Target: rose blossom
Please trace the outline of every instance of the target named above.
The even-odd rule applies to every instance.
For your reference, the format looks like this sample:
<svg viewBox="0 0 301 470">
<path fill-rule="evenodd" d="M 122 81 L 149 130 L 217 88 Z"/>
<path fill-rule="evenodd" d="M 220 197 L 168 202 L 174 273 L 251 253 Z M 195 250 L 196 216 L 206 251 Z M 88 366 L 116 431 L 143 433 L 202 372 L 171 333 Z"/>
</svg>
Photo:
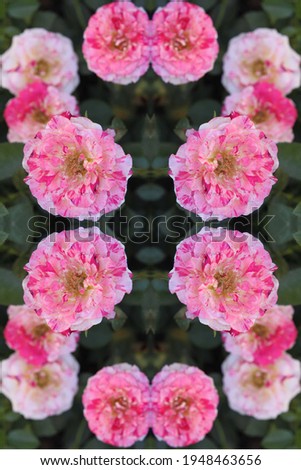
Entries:
<svg viewBox="0 0 301 470">
<path fill-rule="evenodd" d="M 45 321 L 52 330 L 58 332 L 85 330 L 96 324 L 100 323 L 103 317 L 113 318 L 115 314 L 114 308 L 132 288 L 131 273 L 128 269 L 124 247 L 119 241 L 101 233 L 97 226 L 87 230 L 81 227 L 76 230 L 53 233 L 40 242 L 37 248 L 32 254 L 28 263 L 25 267 L 28 273 L 23 282 L 24 292 L 24 300 L 28 307 L 35 310 L 38 316 Z"/>
<path fill-rule="evenodd" d="M 54 333 L 45 322 L 38 317 L 34 311 L 25 305 L 19 306 L 11 305 L 8 309 L 9 320 L 4 330 L 4 337 L 9 347 L 18 352 L 21 357 L 29 363 L 38 366 L 42 366 L 48 362 L 52 362 L 56 360 L 61 356 L 75 351 L 79 337 L 78 333 L 73 333 L 68 336 L 63 335 L 59 333 Z"/>
<path fill-rule="evenodd" d="M 88 422 L 89 427 L 99 440 L 118 447 L 129 447 L 139 440 L 143 440 L 149 429 L 150 386 L 147 377 L 134 365 L 123 363 L 101 369 L 97 374 L 91 377 L 83 394 L 84 415 Z"/>
<path fill-rule="evenodd" d="M 265 366 L 274 362 L 281 356 L 283 352 L 293 347 L 297 337 L 297 329 L 292 319 L 293 309 L 291 306 L 284 306 L 276 305 L 268 310 L 262 318 L 259 318 L 248 332 L 233 336 L 228 333 L 223 333 L 224 346 L 227 351 L 237 355 L 249 362 L 253 362 L 259 366 Z"/>
<path fill-rule="evenodd" d="M 98 76 L 104 80 L 113 82 L 125 85 L 137 81 L 147 70 L 149 65 L 150 55 L 149 20 L 147 15 L 143 8 L 139 8 L 129 1 L 123 2 L 113 2 L 100 7 L 93 16 L 91 16 L 87 28 L 84 33 L 83 53 L 88 65 L 88 68 Z"/>
<path fill-rule="evenodd" d="M 288 37 L 273 29 L 265 28 L 259 28 L 251 32 L 243 33 L 230 40 L 229 46 L 224 58 L 224 71 L 222 79 L 222 83 L 229 93 L 233 93 L 242 89 L 259 81 L 267 81 L 273 84 L 286 95 L 294 89 L 299 87 L 301 82 L 300 61 L 300 56 L 290 46 Z"/>
<path fill-rule="evenodd" d="M 200 126 L 198 131 L 192 129 L 187 131 L 187 142 L 180 147 L 175 155 L 171 155 L 169 162 L 170 174 L 173 179 L 178 203 L 186 209 L 196 213 L 205 220 L 212 218 L 222 220 L 226 218 L 249 214 L 260 207 L 265 199 L 270 193 L 272 185 L 278 180 L 272 175 L 278 166 L 277 147 L 273 141 L 265 137 L 264 133 L 256 128 L 252 121 L 246 116 L 240 116 L 234 113 L 228 117 L 217 117 Z"/>
<path fill-rule="evenodd" d="M 301 373 L 300 366 L 300 361 L 294 359 L 289 355 L 285 353 L 274 363 L 266 366 L 260 366 L 245 361 L 241 358 L 232 354 L 227 357 L 222 366 L 223 376 L 223 387 L 228 399 L 230 408 L 241 414 L 251 416 L 259 420 L 274 419 L 280 414 L 288 411 L 290 402 L 301 391 L 300 384 Z"/>
<path fill-rule="evenodd" d="M 165 366 L 154 378 L 152 382 L 151 394 L 152 398 L 152 429 L 157 439 L 165 441 L 169 446 L 176 447 L 180 447 L 187 446 L 202 440 L 211 429 L 217 414 L 217 409 L 219 398 L 212 379 L 198 368 L 182 364 L 174 363 L 175 364 Z"/>
<path fill-rule="evenodd" d="M 60 114 L 67 111 L 74 115 L 78 115 L 78 108 L 76 100 L 74 97 L 42 82 L 38 80 L 31 83 L 24 88 L 17 97 L 10 100 L 7 104 L 4 113 L 5 120 L 9 128 L 8 137 L 8 142 L 21 142 L 25 143 L 30 139 L 34 138 L 37 133 L 46 126 L 47 123 L 53 115 Z"/>
<path fill-rule="evenodd" d="M 162 8 L 158 8 L 154 15 L 151 23 L 153 40 L 152 42 L 151 59 L 154 70 L 165 82 L 169 82 L 176 85 L 198 80 L 212 69 L 218 53 L 217 31 L 214 27 L 211 19 L 202 8 L 197 5 L 186 2 L 178 2 L 172 1 Z"/>
<path fill-rule="evenodd" d="M 91 216 L 99 218 L 103 214 L 116 209 L 123 203 L 126 191 L 127 181 L 131 173 L 132 161 L 130 155 L 126 155 L 121 146 L 114 142 L 114 131 L 110 130 L 104 131 L 100 125 L 92 122 L 87 118 L 63 115 L 52 117 L 44 129 L 25 145 L 23 165 L 29 176 L 25 180 L 29 186 L 32 193 L 37 199 L 42 208 L 52 213 L 66 217 L 76 217 L 81 220 Z"/>
<path fill-rule="evenodd" d="M 273 263 L 269 254 L 264 248 L 261 242 L 248 233 L 242 233 L 219 228 L 204 227 L 199 233 L 182 241 L 177 248 L 173 269 L 170 274 L 169 286 L 171 293 L 176 293 L 180 301 L 187 306 L 187 318 L 194 318 L 198 317 L 201 323 L 208 325 L 213 329 L 222 331 L 233 330 L 237 332 L 245 332 L 253 326 L 257 319 L 264 315 L 265 311 L 274 306 L 277 300 L 277 294 L 278 280 L 272 275 L 276 267 Z"/>
<path fill-rule="evenodd" d="M 1 56 L 2 72 L 2 87 L 8 89 L 12 94 L 17 94 L 30 83 L 37 79 L 41 80 L 47 84 L 55 87 L 62 91 L 72 93 L 79 83 L 78 70 L 78 59 L 74 52 L 72 43 L 70 39 L 58 33 L 53 33 L 41 28 L 35 28 L 31 29 L 27 29 L 21 34 L 14 36 L 12 42 L 12 46 Z"/>
<path fill-rule="evenodd" d="M 0 391 L 11 401 L 12 405 L 13 411 L 21 414 L 27 419 L 41 420 L 51 416 L 60 414 L 70 409 L 72 405 L 73 399 L 77 391 L 79 365 L 72 355 L 68 354 L 58 359 L 54 362 L 48 363 L 42 367 L 36 366 L 28 363 L 15 352 L 7 359 L 2 361 L 0 369 Z"/>
<path fill-rule="evenodd" d="M 260 82 L 252 86 L 246 87 L 241 91 L 228 96 L 225 100 L 222 112 L 223 116 L 231 114 L 234 111 L 242 115 L 247 115 L 253 122 L 257 128 L 264 132 L 265 135 L 276 142 L 292 142 L 294 138 L 292 129 L 297 118 L 297 112 L 296 107 L 293 101 L 283 96 L 281 92 L 273 85 L 266 82 Z"/>
</svg>

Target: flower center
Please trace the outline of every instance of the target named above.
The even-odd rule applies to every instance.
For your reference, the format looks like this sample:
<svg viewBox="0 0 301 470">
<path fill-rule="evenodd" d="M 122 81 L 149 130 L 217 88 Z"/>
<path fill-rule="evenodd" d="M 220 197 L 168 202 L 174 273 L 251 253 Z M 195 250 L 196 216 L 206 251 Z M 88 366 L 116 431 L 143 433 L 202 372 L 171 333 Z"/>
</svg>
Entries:
<svg viewBox="0 0 301 470">
<path fill-rule="evenodd" d="M 36 326 L 35 326 L 32 331 L 32 336 L 33 334 L 34 338 L 40 338 L 44 336 L 45 334 L 51 330 L 47 324 L 41 324 Z"/>
<path fill-rule="evenodd" d="M 266 338 L 268 336 L 269 332 L 268 328 L 266 326 L 259 324 L 255 324 L 251 329 L 256 335 L 262 338 Z"/>
<path fill-rule="evenodd" d="M 120 52 L 124 52 L 128 50 L 129 46 L 129 42 L 128 38 L 124 36 L 117 33 L 116 32 L 113 36 L 111 44 L 111 47 L 120 51 Z"/>
<path fill-rule="evenodd" d="M 44 370 L 40 370 L 40 371 L 34 373 L 34 380 L 37 386 L 41 388 L 45 388 L 50 382 L 50 376 L 48 372 Z"/>
<path fill-rule="evenodd" d="M 117 398 L 113 398 L 111 402 L 111 405 L 115 413 L 121 413 L 125 412 L 128 408 L 128 402 L 127 398 L 121 396 Z"/>
<path fill-rule="evenodd" d="M 50 66 L 48 62 L 46 60 L 42 59 L 41 59 L 37 61 L 34 67 L 34 75 L 36 75 L 40 77 L 44 77 L 47 76 L 50 70 Z"/>
<path fill-rule="evenodd" d="M 82 155 L 83 157 L 83 153 L 79 153 L 75 152 L 66 156 L 65 165 L 65 171 L 66 175 L 70 178 L 75 178 L 79 176 L 83 177 L 86 173 L 86 170 L 84 166 L 84 158 L 81 158 Z"/>
<path fill-rule="evenodd" d="M 42 124 L 46 124 L 49 120 L 49 116 L 43 111 L 39 109 L 35 109 L 32 113 L 32 117 L 34 120 L 35 121 Z"/>
<path fill-rule="evenodd" d="M 65 279 L 65 287 L 67 291 L 71 294 L 76 295 L 80 295 L 84 293 L 84 282 L 87 276 L 84 272 L 80 272 L 70 271 L 66 274 Z"/>
<path fill-rule="evenodd" d="M 172 43 L 172 48 L 178 52 L 184 51 L 182 50 L 187 49 L 188 49 L 190 45 L 188 34 L 185 32 L 181 34 L 179 34 L 173 38 Z"/>
<path fill-rule="evenodd" d="M 260 59 L 258 59 L 254 61 L 251 66 L 252 74 L 256 77 L 261 77 L 266 75 L 267 74 L 267 70 L 266 65 L 264 61 Z"/>
<path fill-rule="evenodd" d="M 261 388 L 265 385 L 267 377 L 267 373 L 263 371 L 259 370 L 255 370 L 257 371 L 254 371 L 251 377 L 251 384 L 257 388 Z"/>
<path fill-rule="evenodd" d="M 237 277 L 235 273 L 233 271 L 230 271 L 226 272 L 219 272 L 214 275 L 215 280 L 216 279 L 217 283 L 217 287 L 221 292 L 222 295 L 227 295 L 233 293 L 235 290 L 237 281 Z"/>
<path fill-rule="evenodd" d="M 172 402 L 172 407 L 177 413 L 181 413 L 184 414 L 188 412 L 190 404 L 190 400 L 179 395 L 175 397 Z"/>
<path fill-rule="evenodd" d="M 267 111 L 267 110 L 262 109 L 262 110 L 257 111 L 255 115 L 252 117 L 252 121 L 256 124 L 259 124 L 266 121 L 269 115 Z"/>
<path fill-rule="evenodd" d="M 237 168 L 236 160 L 234 156 L 230 154 L 226 153 L 222 154 L 219 154 L 219 158 L 220 157 L 217 161 L 217 166 L 215 170 L 216 175 L 221 176 L 233 177 L 235 175 Z"/>
</svg>

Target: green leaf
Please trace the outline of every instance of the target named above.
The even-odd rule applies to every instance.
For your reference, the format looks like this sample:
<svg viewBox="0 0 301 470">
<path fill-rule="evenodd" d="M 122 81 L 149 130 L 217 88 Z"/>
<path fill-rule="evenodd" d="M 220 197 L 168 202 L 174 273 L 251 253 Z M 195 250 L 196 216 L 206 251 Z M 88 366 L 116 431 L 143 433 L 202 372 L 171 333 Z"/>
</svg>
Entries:
<svg viewBox="0 0 301 470">
<path fill-rule="evenodd" d="M 154 265 L 159 263 L 163 261 L 165 257 L 165 253 L 159 248 L 153 247 L 146 247 L 141 249 L 137 252 L 136 257 L 141 263 L 148 265 Z"/>
<path fill-rule="evenodd" d="M 0 245 L 1 245 L 6 241 L 8 237 L 8 233 L 5 232 L 0 230 Z"/>
<path fill-rule="evenodd" d="M 175 134 L 183 141 L 186 141 L 186 131 L 192 127 L 191 123 L 190 122 L 187 118 L 182 118 L 177 124 L 175 128 L 174 129 Z"/>
<path fill-rule="evenodd" d="M 37 421 L 33 421 L 32 426 L 34 433 L 39 437 L 49 437 L 54 436 L 58 432 L 56 428 L 52 419 L 50 418 L 45 418 L 47 419 Z"/>
<path fill-rule="evenodd" d="M 6 422 L 13 423 L 17 422 L 21 417 L 21 415 L 12 411 L 5 414 L 4 419 Z"/>
<path fill-rule="evenodd" d="M 279 283 L 280 283 L 278 293 L 278 303 L 284 305 L 297 305 L 301 304 L 301 288 L 300 290 L 301 282 L 301 268 L 300 268 L 289 271 L 287 274 L 280 278 Z"/>
<path fill-rule="evenodd" d="M 99 123 L 102 127 L 106 127 L 110 124 L 112 117 L 112 110 L 110 106 L 106 102 L 96 99 L 90 99 L 83 101 L 80 105 L 80 111 L 82 115 L 87 115 L 88 118 L 95 122 Z"/>
<path fill-rule="evenodd" d="M 30 219 L 34 215 L 33 210 L 31 204 L 28 199 L 24 198 L 20 203 L 13 206 L 9 208 L 9 215 L 7 224 L 7 229 L 9 233 L 9 240 L 20 245 L 25 245 L 27 238 L 29 234 L 28 223 Z"/>
<path fill-rule="evenodd" d="M 216 116 L 220 115 L 221 109 L 221 105 L 218 101 L 210 99 L 206 99 L 197 101 L 189 108 L 188 114 L 192 121 L 195 128 L 206 122 L 210 120 Z"/>
<path fill-rule="evenodd" d="M 116 134 L 115 135 L 115 141 L 117 142 L 127 133 L 127 129 L 125 125 L 122 120 L 118 118 L 114 118 L 111 123 L 110 128 L 114 129 Z"/>
<path fill-rule="evenodd" d="M 113 320 L 111 322 L 112 327 L 114 331 L 121 329 L 127 320 L 128 317 L 127 316 L 119 307 L 115 307 L 115 316 Z"/>
<path fill-rule="evenodd" d="M 90 9 L 95 11 L 97 9 L 102 6 L 103 2 L 99 0 L 84 0 L 84 2 Z"/>
<path fill-rule="evenodd" d="M 260 11 L 251 11 L 247 13 L 243 16 L 243 17 L 247 23 L 251 30 L 256 30 L 254 29 L 265 27 L 269 27 L 269 21 L 266 14 L 264 12 Z"/>
<path fill-rule="evenodd" d="M 39 442 L 38 438 L 29 430 L 27 429 L 17 429 L 10 432 L 9 431 L 8 438 L 8 444 L 10 448 L 21 449 L 34 449 L 38 447 L 39 446 Z"/>
<path fill-rule="evenodd" d="M 2 217 L 8 214 L 8 210 L 7 209 L 2 202 L 1 204 L 0 202 L 0 217 Z"/>
<path fill-rule="evenodd" d="M 0 449 L 4 449 L 7 448 L 6 443 L 6 437 L 7 439 L 6 431 L 4 429 L 0 429 Z"/>
<path fill-rule="evenodd" d="M 217 449 L 217 446 L 213 440 L 209 438 L 206 438 L 201 441 L 193 445 L 189 446 L 189 449 Z"/>
<path fill-rule="evenodd" d="M 299 232 L 295 232 L 293 235 L 293 236 L 297 243 L 301 246 L 301 231 L 297 231 Z"/>
<path fill-rule="evenodd" d="M 112 337 L 112 330 L 110 326 L 107 322 L 103 320 L 100 324 L 96 325 L 89 329 L 86 337 L 83 333 L 80 338 L 80 344 L 88 349 L 97 349 L 105 347 L 111 341 Z"/>
<path fill-rule="evenodd" d="M 95 438 L 91 438 L 84 446 L 83 448 L 86 449 L 111 449 L 111 446 L 108 445 L 102 442 Z"/>
<path fill-rule="evenodd" d="M 278 245 L 283 244 L 293 239 L 293 233 L 296 229 L 295 224 L 296 220 L 293 213 L 293 209 L 281 202 L 278 202 L 278 198 L 273 200 L 269 206 L 268 211 L 269 215 L 273 215 L 275 217 L 270 221 L 267 229 L 270 235 Z"/>
<path fill-rule="evenodd" d="M 289 18 L 293 15 L 294 11 L 294 8 L 290 1 L 288 0 L 285 2 L 282 0 L 264 0 L 262 4 L 262 6 L 263 10 L 267 13 L 272 23 L 275 23 L 277 20 Z"/>
<path fill-rule="evenodd" d="M 182 330 L 186 331 L 189 329 L 191 321 L 187 318 L 186 313 L 187 310 L 186 307 L 183 307 L 175 314 L 174 319 L 177 324 Z"/>
<path fill-rule="evenodd" d="M 213 349 L 217 347 L 221 344 L 221 338 L 220 334 L 215 332 L 207 326 L 199 322 L 199 320 L 194 320 L 188 333 L 191 343 L 195 346 L 199 348 L 206 349 Z"/>
<path fill-rule="evenodd" d="M 194 2 L 203 8 L 203 9 L 207 11 L 213 7 L 217 2 L 219 0 L 202 0 L 200 1 L 199 1 Z"/>
<path fill-rule="evenodd" d="M 136 191 L 137 195 L 143 200 L 148 201 L 157 201 L 162 198 L 165 193 L 165 191 L 163 187 L 157 184 L 152 183 L 148 183 L 148 184 L 141 185 Z"/>
<path fill-rule="evenodd" d="M 301 143 L 298 143 L 284 143 L 278 144 L 278 156 L 280 164 L 280 168 L 284 171 L 291 177 L 295 179 L 301 180 Z"/>
<path fill-rule="evenodd" d="M 251 417 L 247 425 L 244 429 L 244 433 L 248 436 L 255 437 L 262 437 L 266 435 L 268 430 L 269 425 L 268 421 L 261 420 L 257 420 Z"/>
<path fill-rule="evenodd" d="M 293 212 L 294 214 L 295 215 L 299 217 L 301 217 L 301 201 L 295 208 Z"/>
<path fill-rule="evenodd" d="M 23 144 L 11 143 L 0 143 L 0 166 L 1 170 L 0 175 L 0 181 L 12 177 L 17 170 L 21 167 L 23 156 Z"/>
<path fill-rule="evenodd" d="M 10 17 L 18 19 L 29 20 L 30 20 L 34 13 L 38 10 L 39 6 L 39 4 L 38 0 L 10 0 L 8 4 L 7 10 Z"/>
<path fill-rule="evenodd" d="M 60 16 L 55 13 L 51 11 L 37 11 L 33 18 L 32 27 L 39 28 L 43 28 L 49 31 L 62 33 L 63 34 L 69 36 L 69 30 L 64 20 Z"/>
<path fill-rule="evenodd" d="M 275 429 L 271 431 L 270 431 L 263 440 L 262 444 L 264 448 L 275 449 L 281 449 L 286 448 L 292 445 L 294 441 L 294 435 L 291 431 L 284 429 Z"/>
<path fill-rule="evenodd" d="M 22 280 L 13 274 L 14 273 L 4 268 L 0 268 L 0 304 L 4 305 L 8 305 L 12 304 L 19 305 L 23 304 L 23 297 Z"/>
</svg>

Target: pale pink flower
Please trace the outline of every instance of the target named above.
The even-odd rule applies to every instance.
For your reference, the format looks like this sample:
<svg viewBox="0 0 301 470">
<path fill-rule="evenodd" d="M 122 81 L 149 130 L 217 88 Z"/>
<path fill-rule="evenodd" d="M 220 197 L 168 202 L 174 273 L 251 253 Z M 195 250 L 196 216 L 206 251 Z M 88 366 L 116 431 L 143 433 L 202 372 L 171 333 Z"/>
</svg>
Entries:
<svg viewBox="0 0 301 470">
<path fill-rule="evenodd" d="M 22 33 L 13 37 L 12 44 L 10 48 L 1 56 L 0 60 L 2 67 L 2 87 L 7 89 L 13 94 L 17 94 L 30 83 L 37 79 L 41 80 L 47 84 L 55 87 L 62 91 L 72 93 L 79 83 L 78 70 L 78 60 L 73 48 L 71 40 L 58 33 L 53 33 L 41 28 L 35 28 L 31 29 L 27 29 Z"/>
<path fill-rule="evenodd" d="M 175 364 L 165 366 L 154 378 L 152 382 L 151 394 L 152 410 L 152 429 L 157 439 L 165 441 L 169 446 L 176 447 L 180 447 L 187 446 L 202 440 L 205 436 L 212 428 L 214 421 L 217 416 L 217 408 L 219 400 L 217 391 L 214 385 L 213 380 L 200 369 L 183 364 L 173 363 Z"/>
<path fill-rule="evenodd" d="M 199 233 L 182 241 L 177 248 L 173 269 L 170 274 L 170 280 L 169 287 L 171 292 L 176 294 L 181 302 L 187 306 L 187 318 L 199 318 L 200 322 L 207 325 L 216 330 L 242 332 L 247 332 L 262 315 L 276 303 L 278 282 L 272 272 L 277 268 L 273 263 L 269 254 L 264 248 L 261 242 L 248 233 L 242 233 L 219 228 L 204 227 Z"/>
<path fill-rule="evenodd" d="M 260 420 L 274 419 L 279 415 L 289 410 L 290 401 L 301 392 L 300 382 L 301 374 L 300 361 L 294 359 L 289 355 L 285 353 L 273 363 L 269 365 L 260 367 L 252 363 L 247 362 L 235 355 L 229 355 L 222 365 L 223 377 L 223 385 L 224 391 L 227 396 L 230 408 L 241 414 L 251 416 Z"/>
<path fill-rule="evenodd" d="M 119 241 L 101 233 L 97 227 L 86 229 L 81 227 L 77 230 L 53 233 L 40 242 L 37 248 L 32 254 L 28 263 L 25 267 L 28 273 L 23 282 L 24 292 L 24 301 L 29 308 L 34 309 L 38 316 L 42 319 L 56 332 L 77 331 L 85 330 L 96 324 L 100 323 L 103 317 L 113 318 L 115 314 L 114 308 L 132 288 L 131 273 L 128 269 L 124 247 Z"/>
<path fill-rule="evenodd" d="M 88 384 L 83 394 L 84 415 L 91 431 L 99 440 L 118 447 L 130 447 L 137 441 L 143 440 L 149 430 L 150 420 L 149 410 L 150 404 L 150 387 L 149 382 L 145 374 L 140 371 L 137 366 L 124 363 L 112 366 L 103 368 L 88 380 Z"/>
<path fill-rule="evenodd" d="M 24 88 L 17 97 L 10 100 L 7 104 L 4 113 L 5 120 L 9 129 L 8 138 L 8 142 L 21 142 L 25 143 L 30 139 L 34 138 L 37 133 L 44 128 L 52 116 L 66 112 L 70 112 L 73 115 L 78 115 L 78 108 L 76 100 L 74 97 L 64 92 L 60 92 L 57 88 L 48 85 L 38 80 L 31 83 Z"/>
<path fill-rule="evenodd" d="M 224 71 L 222 79 L 222 83 L 229 93 L 233 93 L 239 91 L 248 86 L 260 81 L 266 81 L 275 85 L 285 95 L 289 93 L 294 89 L 299 87 L 301 82 L 300 55 L 290 47 L 289 40 L 287 36 L 280 34 L 276 29 L 263 28 L 259 28 L 251 32 L 243 33 L 230 40 L 229 46 L 224 58 Z"/>
<path fill-rule="evenodd" d="M 72 355 L 68 354 L 58 359 L 54 362 L 48 363 L 41 367 L 27 363 L 18 353 L 14 353 L 0 364 L 0 391 L 11 401 L 13 411 L 21 414 L 27 419 L 41 420 L 54 415 L 58 415 L 70 409 L 72 405 L 74 397 L 77 391 L 79 364 Z"/>
<path fill-rule="evenodd" d="M 200 126 L 198 132 L 192 129 L 187 131 L 187 142 L 180 147 L 175 155 L 171 155 L 169 162 L 170 174 L 174 181 L 176 194 L 178 203 L 187 210 L 197 213 L 203 220 L 214 219 L 222 220 L 229 217 L 236 217 L 249 214 L 260 207 L 270 192 L 273 184 L 278 180 L 272 175 L 278 166 L 277 147 L 273 141 L 265 137 L 264 133 L 256 128 L 252 121 L 246 116 L 240 116 L 234 113 L 230 116 L 214 118 L 207 123 Z"/>
<path fill-rule="evenodd" d="M 176 85 L 198 80 L 211 70 L 217 57 L 219 48 L 217 40 L 217 32 L 210 17 L 205 12 L 202 8 L 197 5 L 187 2 L 180 2 L 172 1 L 162 8 L 158 8 L 153 17 L 151 25 L 152 29 L 152 37 L 151 60 L 153 69 L 165 82 L 169 82 Z"/>
<path fill-rule="evenodd" d="M 228 333 L 224 333 L 223 337 L 225 349 L 229 352 L 239 356 L 243 359 L 249 362 L 253 362 L 259 366 L 265 366 L 274 362 L 281 356 L 283 352 L 293 347 L 297 337 L 297 329 L 292 319 L 293 309 L 291 306 L 284 306 L 276 305 L 268 310 L 262 318 L 259 318 L 248 332 L 239 334 L 234 336 Z"/>
<path fill-rule="evenodd" d="M 84 33 L 83 53 L 88 65 L 89 69 L 102 79 L 108 81 L 125 85 L 137 81 L 147 70 L 149 66 L 150 54 L 149 19 L 143 8 L 139 8 L 129 1 L 120 1 L 107 4 L 99 8 L 93 16 L 91 16 L 87 27 Z"/>
<path fill-rule="evenodd" d="M 98 218 L 103 214 L 118 208 L 124 201 L 128 179 L 131 173 L 132 161 L 131 156 L 125 154 L 121 146 L 114 142 L 114 131 L 110 130 L 104 131 L 101 126 L 84 117 L 73 117 L 65 115 L 51 117 L 46 127 L 25 145 L 23 165 L 29 176 L 25 180 L 29 186 L 32 193 L 37 199 L 42 208 L 52 213 L 66 217 L 75 217 L 81 220 L 92 216 Z"/>
<path fill-rule="evenodd" d="M 265 135 L 276 142 L 292 142 L 294 138 L 292 129 L 297 119 L 297 112 L 296 107 L 293 101 L 287 98 L 272 84 L 265 82 L 259 82 L 252 86 L 246 87 L 240 92 L 234 93 L 226 98 L 223 107 L 222 113 L 225 117 L 233 112 L 236 112 L 242 115 L 247 115 L 253 122 L 257 128 L 264 132 Z"/>
<path fill-rule="evenodd" d="M 4 337 L 8 346 L 12 349 L 18 352 L 21 357 L 28 363 L 38 366 L 42 366 L 48 362 L 56 361 L 60 357 L 64 355 L 75 351 L 79 337 L 78 333 L 72 333 L 67 336 L 52 331 L 47 324 L 47 323 L 37 316 L 34 310 L 30 309 L 26 305 L 18 306 L 11 305 L 8 309 L 9 319 L 4 330 Z"/>
</svg>

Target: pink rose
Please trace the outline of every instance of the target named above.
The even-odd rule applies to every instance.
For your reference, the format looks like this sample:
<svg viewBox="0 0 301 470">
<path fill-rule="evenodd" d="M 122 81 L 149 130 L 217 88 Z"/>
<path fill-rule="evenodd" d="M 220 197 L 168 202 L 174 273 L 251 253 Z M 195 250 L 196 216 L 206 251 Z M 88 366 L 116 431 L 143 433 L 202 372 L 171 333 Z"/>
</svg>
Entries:
<svg viewBox="0 0 301 470">
<path fill-rule="evenodd" d="M 24 300 L 27 306 L 35 311 L 40 318 L 45 321 L 54 332 L 78 331 L 86 330 L 92 326 L 101 322 L 103 317 L 113 318 L 115 314 L 114 308 L 132 288 L 131 273 L 128 269 L 124 247 L 119 241 L 101 233 L 97 227 L 86 229 L 81 227 L 76 230 L 53 233 L 40 242 L 37 248 L 32 254 L 28 263 L 25 268 L 29 275 L 23 280 L 24 294 Z"/>
<path fill-rule="evenodd" d="M 31 29 L 27 29 L 21 34 L 14 36 L 11 47 L 1 56 L 2 72 L 2 87 L 6 88 L 14 94 L 17 94 L 30 83 L 38 79 L 63 91 L 68 93 L 72 93 L 79 83 L 78 70 L 78 59 L 74 52 L 72 43 L 70 39 L 58 33 L 53 33 L 41 28 L 35 28 Z"/>
<path fill-rule="evenodd" d="M 25 305 L 19 306 L 11 305 L 8 309 L 9 320 L 4 330 L 4 337 L 9 347 L 19 353 L 20 357 L 27 362 L 36 366 L 42 366 L 48 362 L 56 361 L 60 357 L 64 355 L 75 351 L 79 337 L 78 333 L 72 333 L 68 336 L 53 332 L 46 323 L 36 315 L 36 313 Z"/>
<path fill-rule="evenodd" d="M 194 4 L 187 2 L 180 2 L 172 1 L 162 8 L 158 8 L 153 17 L 151 25 L 152 31 L 152 37 L 151 60 L 154 71 L 165 81 L 176 85 L 198 80 L 213 68 L 218 52 L 219 48 L 217 40 L 217 32 L 214 27 L 211 19 L 202 8 Z"/>
<path fill-rule="evenodd" d="M 83 394 L 84 415 L 88 423 L 90 429 L 96 436 L 99 440 L 118 447 L 130 447 L 136 442 L 144 439 L 149 430 L 150 419 L 149 415 L 150 399 L 150 386 L 147 377 L 134 365 L 125 363 L 103 368 L 88 380 L 88 384 Z"/>
<path fill-rule="evenodd" d="M 241 91 L 228 96 L 225 100 L 222 113 L 225 117 L 233 112 L 236 112 L 242 115 L 247 115 L 253 122 L 258 130 L 263 131 L 266 136 L 276 142 L 292 142 L 294 138 L 292 129 L 297 118 L 297 112 L 296 107 L 293 101 L 287 98 L 272 84 L 265 82 L 259 82 L 254 85 L 246 87 Z"/>
<path fill-rule="evenodd" d="M 77 391 L 79 365 L 72 355 L 67 354 L 51 363 L 48 363 L 41 367 L 27 363 L 18 353 L 14 353 L 0 364 L 0 391 L 11 401 L 12 405 L 13 411 L 21 414 L 27 419 L 41 420 L 54 415 L 58 415 L 70 409 L 75 395 Z"/>
<path fill-rule="evenodd" d="M 180 447 L 187 446 L 202 440 L 205 436 L 212 428 L 214 421 L 217 416 L 217 408 L 219 400 L 217 391 L 211 378 L 198 368 L 176 363 L 164 367 L 153 379 L 151 391 L 152 401 L 152 429 L 157 439 L 165 441 L 169 446 L 176 447 Z"/>
<path fill-rule="evenodd" d="M 297 337 L 297 329 L 292 319 L 293 309 L 291 306 L 284 306 L 276 305 L 268 310 L 262 318 L 259 318 L 248 332 L 233 336 L 228 333 L 224 333 L 223 337 L 225 349 L 229 352 L 239 356 L 246 361 L 253 362 L 259 366 L 265 366 L 275 362 L 281 356 L 283 352 L 293 347 Z"/>
<path fill-rule="evenodd" d="M 170 274 L 170 281 L 169 286 L 171 293 L 176 293 L 180 301 L 187 306 L 187 318 L 199 318 L 200 322 L 207 325 L 216 330 L 242 332 L 248 331 L 265 312 L 276 304 L 278 281 L 272 274 L 276 267 L 273 263 L 269 254 L 264 248 L 261 242 L 247 233 L 241 233 L 237 231 L 229 231 L 225 229 L 204 227 L 199 233 L 182 241 L 177 248 L 173 269 Z"/>
<path fill-rule="evenodd" d="M 171 155 L 169 162 L 170 174 L 174 181 L 177 200 L 182 207 L 197 214 L 205 220 L 214 218 L 221 220 L 230 217 L 236 217 L 249 214 L 260 207 L 270 192 L 273 184 L 278 180 L 272 175 L 278 166 L 277 147 L 273 141 L 265 137 L 264 133 L 257 129 L 248 117 L 234 114 L 228 117 L 221 117 L 215 118 L 200 126 L 198 132 L 192 129 L 187 131 L 187 142 L 179 148 L 176 155 Z"/>
<path fill-rule="evenodd" d="M 29 186 L 32 193 L 37 199 L 42 208 L 52 213 L 66 217 L 75 217 L 81 220 L 92 216 L 98 218 L 103 214 L 116 209 L 123 203 L 126 191 L 127 181 L 131 173 L 132 161 L 130 155 L 126 155 L 121 146 L 114 142 L 114 131 L 110 130 L 104 131 L 101 126 L 83 117 L 61 116 L 51 118 L 46 127 L 25 145 L 23 165 L 29 176 L 25 180 Z"/>
<path fill-rule="evenodd" d="M 233 93 L 241 90 L 260 81 L 265 81 L 274 84 L 285 95 L 289 93 L 294 89 L 299 87 L 301 82 L 300 56 L 290 46 L 288 37 L 273 29 L 264 28 L 260 28 L 250 32 L 241 34 L 231 39 L 226 53 L 224 57 L 224 71 L 222 79 L 222 83 L 229 93 Z"/>
<path fill-rule="evenodd" d="M 147 15 L 143 8 L 139 8 L 129 1 L 124 2 L 120 1 L 107 4 L 99 8 L 93 16 L 91 16 L 87 27 L 84 33 L 83 53 L 88 65 L 89 69 L 102 79 L 108 81 L 125 85 L 137 81 L 147 70 L 149 65 L 150 55 L 149 20 Z"/>
<path fill-rule="evenodd" d="M 241 414 L 251 416 L 260 420 L 274 419 L 281 414 L 289 410 L 290 401 L 301 392 L 300 382 L 301 374 L 300 361 L 294 359 L 289 355 L 284 353 L 272 364 L 260 367 L 252 363 L 247 362 L 237 356 L 230 354 L 224 362 L 222 366 L 224 391 L 227 396 L 230 408 Z"/>
<path fill-rule="evenodd" d="M 37 133 L 44 128 L 52 116 L 66 112 L 70 112 L 73 115 L 78 115 L 78 108 L 76 100 L 74 97 L 64 92 L 60 92 L 57 88 L 47 85 L 41 81 L 36 80 L 25 87 L 18 96 L 10 100 L 7 104 L 4 113 L 5 120 L 9 129 L 8 138 L 8 142 L 21 142 L 25 143 L 30 139 L 34 138 Z"/>
</svg>

